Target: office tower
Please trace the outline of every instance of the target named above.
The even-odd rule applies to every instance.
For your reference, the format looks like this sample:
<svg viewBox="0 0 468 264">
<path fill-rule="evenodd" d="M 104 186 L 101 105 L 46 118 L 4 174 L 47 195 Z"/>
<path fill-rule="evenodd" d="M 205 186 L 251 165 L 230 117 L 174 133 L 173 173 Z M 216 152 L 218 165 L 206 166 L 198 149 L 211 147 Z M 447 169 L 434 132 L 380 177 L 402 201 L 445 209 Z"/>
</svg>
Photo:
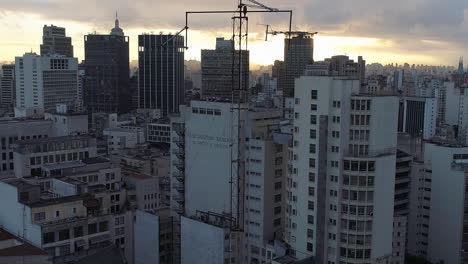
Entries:
<svg viewBox="0 0 468 264">
<path fill-rule="evenodd" d="M 43 55 L 55 55 L 53 54 L 63 55 L 67 57 L 73 57 L 73 49 L 71 37 L 67 37 L 65 28 L 59 27 L 52 25 L 50 26 L 44 25 L 43 30 L 43 43 L 40 47 L 40 54 Z"/>
<path fill-rule="evenodd" d="M 291 247 L 293 255 L 300 259 L 313 255 L 318 263 L 372 263 L 378 259 L 392 257 L 394 207 L 398 101 L 396 97 L 386 96 L 369 96 L 359 95 L 360 83 L 357 78 L 324 76 L 304 76 L 296 80 L 296 87 L 294 111 L 294 126 L 290 174 L 287 180 L 287 214 L 285 239 Z"/>
<path fill-rule="evenodd" d="M 11 108 L 14 106 L 15 102 L 15 65 L 11 64 L 10 65 L 6 64 L 4 64 L 1 69 L 2 71 L 2 75 L 0 78 L 0 107 L 4 107 Z"/>
<path fill-rule="evenodd" d="M 294 88 L 295 83 L 295 79 L 304 74 L 305 69 L 306 65 L 314 63 L 313 56 L 314 44 L 313 35 L 306 33 L 293 35 L 290 39 L 285 38 L 284 57 L 285 69 L 286 73 L 284 87 L 281 87 L 282 84 L 280 80 L 280 87 L 283 88 L 283 95 L 286 97 L 293 97 L 295 89 Z"/>
<path fill-rule="evenodd" d="M 109 35 L 93 34 L 84 36 L 85 46 L 85 78 L 84 82 L 85 102 L 85 106 L 89 112 L 94 113 L 98 112 L 113 113 L 127 113 L 131 108 L 131 99 L 129 77 L 129 37 L 125 36 L 122 30 L 119 26 L 119 20 L 116 18 L 114 27 Z"/>
<path fill-rule="evenodd" d="M 202 90 L 202 98 L 230 101 L 234 98 L 234 102 L 237 102 L 239 95 L 239 81 L 241 81 L 241 89 L 244 91 L 242 96 L 241 101 L 245 101 L 249 84 L 249 51 L 242 51 L 241 60 L 241 67 L 240 72 L 242 73 L 239 80 L 239 50 L 234 51 L 234 42 L 231 40 L 226 40 L 223 38 L 216 38 L 216 50 L 202 50 L 201 53 Z"/>
<path fill-rule="evenodd" d="M 138 36 L 139 73 L 139 83 L 138 87 L 139 93 L 139 108 L 160 109 L 161 115 L 165 117 L 172 113 L 178 113 L 180 105 L 184 103 L 185 92 L 184 85 L 184 39 L 182 36 L 168 35 L 154 35 L 144 34 Z"/>
<path fill-rule="evenodd" d="M 398 127 L 398 132 L 404 132 L 416 137 L 421 137 L 424 139 L 429 139 L 435 136 L 436 130 L 437 108 L 437 101 L 435 98 L 417 97 L 402 97 L 400 100 L 399 122 Z"/>
<path fill-rule="evenodd" d="M 15 68 L 15 72 L 17 76 L 16 81 L 16 107 L 30 109 L 43 109 L 46 111 L 54 111 L 56 108 L 56 104 L 66 104 L 68 109 L 73 109 L 77 102 L 78 78 L 78 63 L 76 58 L 71 58 L 60 55 L 40 56 L 34 53 L 27 53 L 21 57 L 16 57 Z"/>
</svg>

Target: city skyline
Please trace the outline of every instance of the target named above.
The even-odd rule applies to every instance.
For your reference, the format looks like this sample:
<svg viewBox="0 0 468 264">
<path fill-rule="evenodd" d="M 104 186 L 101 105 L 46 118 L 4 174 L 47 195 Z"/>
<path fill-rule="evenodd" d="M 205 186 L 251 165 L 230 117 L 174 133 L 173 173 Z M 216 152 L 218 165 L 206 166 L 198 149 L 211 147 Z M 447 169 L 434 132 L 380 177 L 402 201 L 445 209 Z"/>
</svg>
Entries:
<svg viewBox="0 0 468 264">
<path fill-rule="evenodd" d="M 316 38 L 315 57 L 319 60 L 337 54 L 345 54 L 353 58 L 362 55 L 367 62 L 424 64 L 437 65 L 455 65 L 458 58 L 466 54 L 463 49 L 468 29 L 468 4 L 458 0 L 450 0 L 451 4 L 434 1 L 417 1 L 407 5 L 396 14 L 394 8 L 398 3 L 380 3 L 376 8 L 372 0 L 362 0 L 355 4 L 341 3 L 339 9 L 330 8 L 324 0 L 292 4 L 271 0 L 266 4 L 280 8 L 292 8 L 294 12 L 293 29 L 298 30 L 318 31 Z M 112 28 L 115 10 L 119 11 L 122 27 L 130 38 L 130 60 L 137 60 L 137 34 L 154 32 L 175 33 L 184 25 L 184 12 L 190 10 L 232 10 L 235 6 L 235 0 L 222 4 L 209 0 L 194 4 L 177 1 L 171 4 L 160 1 L 158 6 L 153 3 L 142 1 L 130 5 L 124 1 L 114 1 L 111 6 L 104 3 L 97 3 L 87 0 L 83 3 L 93 7 L 91 11 L 84 13 L 74 3 L 58 2 L 54 0 L 32 1 L 27 5 L 1 0 L 3 10 L 0 14 L 0 23 L 6 37 L 0 40 L 0 61 L 13 61 L 15 56 L 20 56 L 31 50 L 38 53 L 41 39 L 41 29 L 44 24 L 52 24 L 66 28 L 73 41 L 76 55 L 81 61 L 84 57 L 83 36 L 91 32 L 105 33 Z M 283 35 L 276 36 L 265 42 L 265 29 L 263 24 L 271 24 L 275 30 L 284 30 L 288 19 L 251 15 L 249 45 L 252 63 L 264 65 L 273 64 L 274 60 L 283 58 Z M 229 16 L 217 16 L 199 16 L 192 19 L 193 23 L 189 35 L 189 48 L 186 52 L 186 59 L 200 59 L 200 50 L 214 47 L 216 37 L 231 38 Z M 52 13 L 47 6 L 61 11 Z M 358 9 L 367 10 L 364 16 Z M 300 4 L 304 5 L 302 9 L 294 8 Z"/>
</svg>

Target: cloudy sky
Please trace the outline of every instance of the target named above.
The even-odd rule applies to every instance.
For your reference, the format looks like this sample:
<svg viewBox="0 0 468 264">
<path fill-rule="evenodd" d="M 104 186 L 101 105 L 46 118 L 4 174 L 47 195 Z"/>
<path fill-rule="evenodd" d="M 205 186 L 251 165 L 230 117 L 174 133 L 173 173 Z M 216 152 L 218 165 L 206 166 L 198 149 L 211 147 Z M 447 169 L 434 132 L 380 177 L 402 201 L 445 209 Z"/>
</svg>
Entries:
<svg viewBox="0 0 468 264">
<path fill-rule="evenodd" d="M 298 30 L 320 32 L 316 38 L 315 58 L 320 59 L 337 54 L 346 54 L 352 57 L 362 55 L 369 62 L 442 64 L 457 65 L 459 55 L 468 58 L 467 46 L 468 42 L 468 0 L 297 0 L 293 1 L 277 0 L 260 0 L 266 5 L 283 9 L 292 9 L 294 13 L 293 29 Z M 118 11 L 121 25 L 131 42 L 130 55 L 133 60 L 137 59 L 137 35 L 143 32 L 176 32 L 185 25 L 185 10 L 233 10 L 237 4 L 238 0 L 43 0 L 0 0 L 0 61 L 12 61 L 14 57 L 31 50 L 38 52 L 41 39 L 43 24 L 51 24 L 66 27 L 68 35 L 72 37 L 76 56 L 83 60 L 83 35 L 91 32 L 108 33 L 113 26 L 115 11 Z M 287 30 L 287 15 L 266 15 L 250 14 L 250 30 L 249 47 L 251 51 L 251 61 L 261 64 L 270 64 L 276 59 L 282 59 L 283 40 L 281 36 L 274 37 L 265 42 L 265 28 L 262 24 L 270 24 L 276 30 Z M 191 17 L 189 36 L 189 48 L 186 53 L 186 59 L 199 58 L 201 48 L 213 48 L 215 37 L 230 37 L 231 20 L 229 15 L 198 15 Z"/>
</svg>

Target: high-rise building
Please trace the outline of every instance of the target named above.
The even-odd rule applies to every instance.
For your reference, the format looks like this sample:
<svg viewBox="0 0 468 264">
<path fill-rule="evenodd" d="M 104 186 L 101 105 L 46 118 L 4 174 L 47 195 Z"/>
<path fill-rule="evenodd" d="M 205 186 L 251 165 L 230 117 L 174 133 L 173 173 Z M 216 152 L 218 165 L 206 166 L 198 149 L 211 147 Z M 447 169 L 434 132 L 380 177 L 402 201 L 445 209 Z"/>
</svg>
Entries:
<svg viewBox="0 0 468 264">
<path fill-rule="evenodd" d="M 0 78 L 0 107 L 13 107 L 15 102 L 15 65 L 13 64 L 7 65 L 9 64 L 4 64 L 6 65 L 2 65 L 2 75 Z"/>
<path fill-rule="evenodd" d="M 249 108 L 247 104 L 242 104 L 240 120 L 242 126 L 237 137 L 238 130 L 233 131 L 238 121 L 237 112 L 233 114 L 230 102 L 192 101 L 189 106 L 182 106 L 180 115 L 171 117 L 171 199 L 171 206 L 174 212 L 199 219 L 212 225 L 208 217 L 199 216 L 199 212 L 217 215 L 219 219 L 225 218 L 230 219 L 234 217 L 234 221 L 241 226 L 242 231 L 236 230 L 242 239 L 235 242 L 236 248 L 241 250 L 242 259 L 236 259 L 235 263 L 260 263 L 264 261 L 271 262 L 275 251 L 272 241 L 281 239 L 281 233 L 284 226 L 284 201 L 285 175 L 287 168 L 287 148 L 290 136 L 280 133 L 279 123 L 283 115 L 279 109 Z M 240 181 L 237 181 L 237 164 L 232 162 L 238 159 L 245 161 L 239 163 Z M 239 152 L 237 152 L 237 142 L 241 140 Z M 238 183 L 242 185 L 239 189 L 241 193 L 236 192 Z M 224 254 L 222 248 L 215 254 Z M 208 181 L 211 187 L 205 186 Z M 182 240 L 182 252 L 184 243 Z"/>
<path fill-rule="evenodd" d="M 287 212 L 285 239 L 291 247 L 293 255 L 300 259 L 313 255 L 318 263 L 368 263 L 392 256 L 396 157 L 398 98 L 390 96 L 371 96 L 359 95 L 360 83 L 357 78 L 325 76 L 304 76 L 296 80 L 294 115 L 294 126 L 291 163 L 288 179 L 286 212 Z"/>
<path fill-rule="evenodd" d="M 89 112 L 93 113 L 97 112 L 116 113 L 125 113 L 129 111 L 131 107 L 131 96 L 129 84 L 129 37 L 125 36 L 122 30 L 119 26 L 119 20 L 116 18 L 114 27 L 109 35 L 104 35 L 92 34 L 84 36 L 85 46 L 85 78 L 84 82 L 85 106 Z"/>
<path fill-rule="evenodd" d="M 21 57 L 16 57 L 15 72 L 17 76 L 16 81 L 16 107 L 20 108 L 43 109 L 46 111 L 54 111 L 56 108 L 56 104 L 66 104 L 68 109 L 73 109 L 77 102 L 78 78 L 78 62 L 76 58 L 71 58 L 60 55 L 40 56 L 34 53 L 27 53 Z"/>
<path fill-rule="evenodd" d="M 43 43 L 40 47 L 40 55 L 52 55 L 56 54 L 63 55 L 67 57 L 73 57 L 73 49 L 71 37 L 67 37 L 65 28 L 52 25 L 50 26 L 44 25 L 43 30 Z"/>
<path fill-rule="evenodd" d="M 414 173 L 411 190 L 412 194 L 410 217 L 410 234 L 408 242 L 409 254 L 427 259 L 431 263 L 465 263 L 468 259 L 468 243 L 466 235 L 468 228 L 468 215 L 466 209 L 468 204 L 467 195 L 468 178 L 467 169 L 468 147 L 449 140 L 435 139 L 424 143 L 424 154 L 423 163 L 420 163 Z"/>
<path fill-rule="evenodd" d="M 281 80 L 279 81 L 280 86 L 279 87 L 283 89 L 283 93 L 285 97 L 294 97 L 294 92 L 295 78 L 296 78 L 304 74 L 305 69 L 307 65 L 313 63 L 313 56 L 314 44 L 313 35 L 306 33 L 294 35 L 290 38 L 285 38 L 284 54 L 286 78 L 285 79 L 283 87 L 281 87 L 283 84 Z"/>
<path fill-rule="evenodd" d="M 234 42 L 231 40 L 226 40 L 223 38 L 216 38 L 216 50 L 201 50 L 201 57 L 202 85 L 202 98 L 217 99 L 228 101 L 232 101 L 233 96 L 236 103 L 240 95 L 239 88 L 239 81 L 241 84 L 240 89 L 245 91 L 242 95 L 241 101 L 245 101 L 249 84 L 249 51 L 242 51 L 241 56 L 238 50 L 234 51 Z M 241 58 L 241 69 L 239 69 L 239 55 Z"/>
<path fill-rule="evenodd" d="M 403 97 L 400 101 L 400 116 L 399 120 L 398 131 L 401 132 L 407 133 L 413 136 L 421 137 L 424 139 L 429 139 L 435 136 L 436 130 L 437 108 L 437 101 L 435 98 L 419 97 Z"/>
<path fill-rule="evenodd" d="M 179 106 L 184 103 L 185 94 L 184 83 L 184 37 L 169 34 L 167 35 L 156 35 L 144 34 L 138 36 L 139 66 L 139 70 L 138 74 L 139 78 L 138 88 L 139 92 L 139 108 L 154 109 L 159 109 L 163 117 L 169 114 L 179 112 Z"/>
</svg>

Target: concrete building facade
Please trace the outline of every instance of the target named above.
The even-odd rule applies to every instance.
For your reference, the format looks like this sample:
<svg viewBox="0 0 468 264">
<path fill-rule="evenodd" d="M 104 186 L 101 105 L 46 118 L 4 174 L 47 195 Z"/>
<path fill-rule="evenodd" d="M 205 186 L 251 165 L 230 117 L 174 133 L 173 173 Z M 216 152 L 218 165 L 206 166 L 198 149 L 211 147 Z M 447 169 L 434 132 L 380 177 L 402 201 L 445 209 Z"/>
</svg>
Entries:
<svg viewBox="0 0 468 264">
<path fill-rule="evenodd" d="M 287 187 L 287 200 L 286 241 L 291 245 L 293 253 L 298 259 L 314 256 L 319 263 L 369 263 L 380 258 L 387 258 L 392 255 L 394 208 L 394 199 L 398 101 L 396 97 L 359 96 L 360 80 L 344 77 L 316 76 L 304 76 L 296 81 L 296 95 L 293 143 L 291 160 L 292 164 L 288 181 L 292 182 Z"/>
</svg>

